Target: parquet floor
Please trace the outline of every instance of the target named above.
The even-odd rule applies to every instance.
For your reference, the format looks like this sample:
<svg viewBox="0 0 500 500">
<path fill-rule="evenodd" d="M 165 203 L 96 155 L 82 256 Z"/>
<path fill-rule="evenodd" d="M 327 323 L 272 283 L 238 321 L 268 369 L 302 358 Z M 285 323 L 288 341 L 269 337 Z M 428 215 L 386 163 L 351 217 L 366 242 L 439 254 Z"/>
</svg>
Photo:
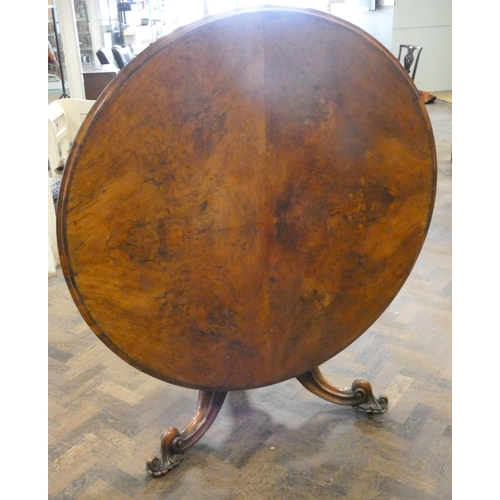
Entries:
<svg viewBox="0 0 500 500">
<path fill-rule="evenodd" d="M 230 393 L 213 427 L 185 456 L 183 463 L 164 478 L 152 479 L 145 472 L 145 461 L 159 451 L 159 436 L 169 426 L 184 427 L 195 409 L 198 392 L 162 383 L 133 369 L 107 349 L 87 327 L 72 302 L 61 273 L 49 280 L 49 499 L 170 500 L 356 499 L 451 499 L 451 175 L 451 104 L 438 100 L 427 107 L 434 127 L 439 161 L 438 189 L 435 211 L 426 243 L 412 274 L 390 307 L 362 337 L 321 368 L 334 385 L 349 386 L 356 377 L 368 377 L 376 393 L 389 396 L 389 410 L 384 415 L 371 417 L 350 408 L 329 404 L 310 394 L 295 380 L 252 391 Z"/>
</svg>

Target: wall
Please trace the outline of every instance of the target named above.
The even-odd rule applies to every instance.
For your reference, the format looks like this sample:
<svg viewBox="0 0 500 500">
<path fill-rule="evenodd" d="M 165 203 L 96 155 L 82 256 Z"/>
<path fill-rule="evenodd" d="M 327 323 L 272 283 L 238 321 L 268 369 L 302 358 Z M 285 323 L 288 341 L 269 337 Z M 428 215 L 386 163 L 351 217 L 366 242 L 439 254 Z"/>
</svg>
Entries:
<svg viewBox="0 0 500 500">
<path fill-rule="evenodd" d="M 452 90 L 452 0 L 396 0 L 394 9 L 392 41 L 392 53 L 397 56 L 399 49 L 399 44 L 408 44 L 419 45 L 423 47 L 415 79 L 416 86 L 421 90 L 430 91 Z"/>
</svg>

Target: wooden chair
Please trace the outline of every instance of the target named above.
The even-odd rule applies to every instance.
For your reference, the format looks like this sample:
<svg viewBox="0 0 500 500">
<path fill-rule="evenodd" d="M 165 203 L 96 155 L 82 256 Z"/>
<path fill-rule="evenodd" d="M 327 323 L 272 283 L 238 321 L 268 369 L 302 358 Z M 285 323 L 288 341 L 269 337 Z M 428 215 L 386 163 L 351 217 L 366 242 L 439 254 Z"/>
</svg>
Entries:
<svg viewBox="0 0 500 500">
<path fill-rule="evenodd" d="M 423 47 L 419 46 L 404 44 L 400 44 L 399 50 L 398 59 L 403 65 L 405 69 L 411 77 L 414 81 L 416 73 L 419 60 L 421 52 Z M 403 55 L 403 60 L 401 60 L 403 49 L 407 50 L 404 56 Z"/>
</svg>

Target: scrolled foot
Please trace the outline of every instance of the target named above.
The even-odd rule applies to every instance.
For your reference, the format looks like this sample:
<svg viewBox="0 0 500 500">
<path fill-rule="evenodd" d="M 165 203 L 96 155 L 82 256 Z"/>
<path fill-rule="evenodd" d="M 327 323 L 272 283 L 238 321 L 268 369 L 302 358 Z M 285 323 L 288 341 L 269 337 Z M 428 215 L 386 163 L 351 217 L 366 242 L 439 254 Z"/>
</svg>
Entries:
<svg viewBox="0 0 500 500">
<path fill-rule="evenodd" d="M 198 401 L 197 409 L 191 420 L 182 431 L 172 427 L 168 428 L 162 435 L 161 440 L 161 452 L 159 457 L 152 457 L 146 464 L 146 469 L 149 474 L 156 478 L 161 477 L 165 475 L 174 468 L 178 466 L 182 460 L 182 456 L 185 451 L 192 446 L 202 437 L 212 424 L 220 410 L 228 392 L 200 391 Z"/>
<path fill-rule="evenodd" d="M 175 461 L 168 461 L 163 462 L 160 458 L 156 457 L 151 457 L 151 459 L 147 461 L 146 468 L 148 474 L 156 478 L 161 477 L 167 474 L 171 470 L 180 464 L 182 457 Z"/>
<path fill-rule="evenodd" d="M 352 391 L 356 400 L 351 406 L 358 408 L 368 414 L 381 414 L 386 412 L 388 408 L 388 396 L 382 395 L 377 398 L 374 397 L 371 385 L 366 379 L 356 379 L 352 385 Z"/>
<path fill-rule="evenodd" d="M 388 398 L 385 396 L 374 397 L 371 385 L 366 379 L 356 379 L 350 388 L 343 389 L 331 385 L 323 376 L 318 367 L 296 378 L 302 385 L 311 392 L 325 400 L 336 404 L 352 406 L 370 414 L 381 414 L 388 410 Z"/>
<path fill-rule="evenodd" d="M 160 457 L 151 457 L 146 464 L 146 469 L 148 473 L 154 477 L 160 477 L 166 475 L 171 470 L 179 465 L 182 460 L 182 452 L 178 452 L 179 445 L 180 433 L 178 429 L 174 428 L 169 428 L 163 434 L 161 438 L 161 453 Z"/>
</svg>

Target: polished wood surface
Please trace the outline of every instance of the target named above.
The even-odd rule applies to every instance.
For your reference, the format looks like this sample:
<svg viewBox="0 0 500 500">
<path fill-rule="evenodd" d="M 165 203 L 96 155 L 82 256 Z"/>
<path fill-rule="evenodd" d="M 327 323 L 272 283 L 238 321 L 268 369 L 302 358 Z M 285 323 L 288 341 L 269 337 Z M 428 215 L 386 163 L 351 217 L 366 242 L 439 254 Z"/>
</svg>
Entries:
<svg viewBox="0 0 500 500">
<path fill-rule="evenodd" d="M 80 131 L 67 164 L 58 207 L 58 234 L 62 267 L 75 302 L 88 324 L 106 345 L 133 366 L 164 381 L 192 388 L 220 391 L 261 387 L 304 374 L 334 356 L 359 337 L 386 309 L 409 275 L 424 241 L 432 213 L 436 181 L 436 160 L 431 125 L 418 93 L 403 67 L 379 44 L 355 26 L 316 11 L 270 8 L 207 18 L 156 42 L 134 59 L 106 88 Z"/>
<path fill-rule="evenodd" d="M 118 69 L 113 65 L 107 64 L 98 67 L 92 70 L 83 71 L 83 76 L 86 100 L 97 100 L 106 87 L 118 73 Z"/>
</svg>

